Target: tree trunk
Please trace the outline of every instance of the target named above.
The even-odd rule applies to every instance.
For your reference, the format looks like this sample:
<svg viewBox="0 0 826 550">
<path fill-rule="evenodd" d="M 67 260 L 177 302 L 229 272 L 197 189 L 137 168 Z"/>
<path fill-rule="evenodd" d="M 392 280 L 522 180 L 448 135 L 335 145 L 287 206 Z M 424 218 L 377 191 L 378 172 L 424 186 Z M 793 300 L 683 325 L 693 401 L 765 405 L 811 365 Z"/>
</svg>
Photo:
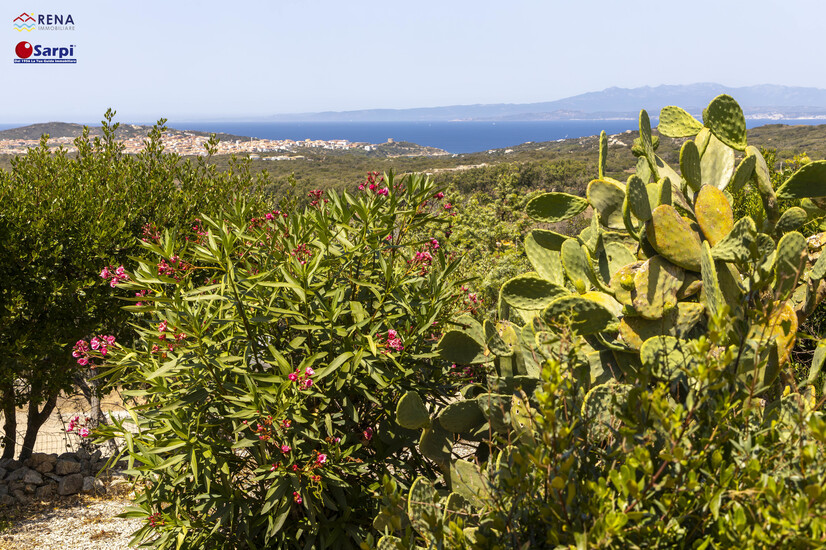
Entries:
<svg viewBox="0 0 826 550">
<path fill-rule="evenodd" d="M 38 411 L 37 406 L 32 402 L 29 403 L 29 407 L 26 432 L 24 438 L 19 459 L 21 461 L 28 459 L 31 455 L 37 438 L 38 431 L 54 410 L 59 392 L 54 392 L 43 405 L 42 409 Z"/>
<path fill-rule="evenodd" d="M 3 389 L 3 411 L 5 419 L 3 442 L 3 450 L 2 459 L 14 458 L 16 447 L 16 412 L 14 391 L 12 387 Z"/>
</svg>

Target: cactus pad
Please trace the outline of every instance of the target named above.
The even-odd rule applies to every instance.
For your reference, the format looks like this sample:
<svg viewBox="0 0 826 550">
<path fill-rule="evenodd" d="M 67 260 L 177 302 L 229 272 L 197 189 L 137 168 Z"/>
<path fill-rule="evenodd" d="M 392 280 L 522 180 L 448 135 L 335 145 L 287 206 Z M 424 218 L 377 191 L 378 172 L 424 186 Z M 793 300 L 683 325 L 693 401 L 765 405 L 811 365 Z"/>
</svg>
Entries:
<svg viewBox="0 0 826 550">
<path fill-rule="evenodd" d="M 601 179 L 605 177 L 607 163 L 608 145 L 607 133 L 603 130 L 600 134 L 599 143 L 599 152 L 598 173 L 598 177 Z"/>
<path fill-rule="evenodd" d="M 722 190 L 731 181 L 735 166 L 735 155 L 733 150 L 718 139 L 713 134 L 709 138 L 707 147 L 701 157 L 701 172 L 704 184 L 711 185 Z"/>
<path fill-rule="evenodd" d="M 624 228 L 624 224 L 622 220 L 622 205 L 625 198 L 625 190 L 620 186 L 616 184 L 605 180 L 598 179 L 590 182 L 587 189 L 586 195 L 588 201 L 599 214 L 599 218 L 603 225 L 612 229 L 620 229 Z"/>
<path fill-rule="evenodd" d="M 574 239 L 569 239 L 562 245 L 561 258 L 566 275 L 579 293 L 584 293 L 591 285 L 595 283 L 595 277 L 592 264 L 587 251 L 584 246 Z"/>
<path fill-rule="evenodd" d="M 746 126 L 744 114 L 738 103 L 730 95 L 722 94 L 713 99 L 704 112 L 704 124 L 721 142 L 734 149 L 744 151 L 747 145 Z"/>
<path fill-rule="evenodd" d="M 721 292 L 715 263 L 707 242 L 703 242 L 701 248 L 701 273 L 705 298 L 705 303 L 708 309 L 710 315 L 715 316 L 720 313 L 723 303 L 722 290 Z"/>
<path fill-rule="evenodd" d="M 777 246 L 777 256 L 775 268 L 775 286 L 776 296 L 780 299 L 784 299 L 791 295 L 797 285 L 798 280 L 802 277 L 808 254 L 808 249 L 805 237 L 797 232 L 789 232 L 782 237 Z"/>
<path fill-rule="evenodd" d="M 419 441 L 419 447 L 422 454 L 435 462 L 443 469 L 447 466 L 451 456 L 452 448 L 453 435 L 442 427 L 438 421 L 433 421 L 430 426 L 424 429 Z"/>
<path fill-rule="evenodd" d="M 622 318 L 619 327 L 619 333 L 622 340 L 628 347 L 635 350 L 639 350 L 644 342 L 648 339 L 655 336 L 671 334 L 674 330 L 677 321 L 677 317 L 678 310 L 674 309 L 666 313 L 662 318 L 654 320 L 645 319 L 641 317 L 627 315 Z"/>
<path fill-rule="evenodd" d="M 752 155 L 747 155 L 740 163 L 737 167 L 727 187 L 730 192 L 735 193 L 741 189 L 751 178 L 756 165 L 756 158 Z"/>
<path fill-rule="evenodd" d="M 820 197 L 826 196 L 826 161 L 821 160 L 812 162 L 804 165 L 791 176 L 776 192 L 777 198 L 782 199 L 796 199 Z"/>
<path fill-rule="evenodd" d="M 668 380 L 676 378 L 681 372 L 687 368 L 692 361 L 692 357 L 686 350 L 686 343 L 672 336 L 656 336 L 645 341 L 640 349 L 640 359 L 647 371 L 657 378 Z"/>
<path fill-rule="evenodd" d="M 559 235 L 550 231 L 534 230 L 525 238 L 525 246 L 526 254 L 531 264 L 537 273 L 547 280 L 558 285 L 564 284 L 564 273 L 559 252 L 562 243 L 567 237 L 560 235 L 562 237 L 555 249 L 541 243 L 546 242 L 545 234 Z M 550 244 L 556 244 L 552 240 Z"/>
<path fill-rule="evenodd" d="M 430 422 L 429 414 L 424 404 L 420 395 L 414 391 L 408 391 L 402 396 L 397 405 L 396 410 L 396 422 L 404 428 L 416 430 L 428 426 Z"/>
<path fill-rule="evenodd" d="M 677 294 L 678 300 L 683 300 L 692 296 L 701 290 L 702 286 L 702 280 L 696 273 L 686 272 L 682 285 Z"/>
<path fill-rule="evenodd" d="M 611 278 L 610 287 L 613 291 L 616 299 L 621 303 L 628 306 L 633 306 L 632 292 L 635 288 L 634 279 L 636 272 L 641 269 L 644 264 L 642 261 L 628 263 L 616 271 Z"/>
<path fill-rule="evenodd" d="M 438 344 L 438 348 L 440 356 L 449 361 L 461 364 L 474 364 L 487 362 L 490 359 L 484 354 L 485 350 L 484 345 L 475 339 L 465 331 L 457 330 L 449 330 L 442 337 Z"/>
<path fill-rule="evenodd" d="M 702 185 L 701 167 L 700 160 L 700 155 L 696 145 L 693 141 L 686 141 L 681 148 L 680 157 L 680 169 L 683 177 L 690 188 L 695 192 L 699 190 Z"/>
<path fill-rule="evenodd" d="M 703 234 L 712 247 L 732 231 L 734 220 L 732 208 L 723 192 L 717 188 L 709 185 L 703 185 L 697 196 L 695 202 L 695 216 Z"/>
<path fill-rule="evenodd" d="M 468 500 L 472 505 L 481 507 L 490 496 L 491 492 L 490 484 L 487 478 L 483 475 L 478 466 L 465 460 L 460 459 L 451 464 L 451 481 L 453 490 L 460 495 Z"/>
<path fill-rule="evenodd" d="M 784 212 L 779 219 L 775 228 L 775 232 L 779 234 L 784 234 L 795 230 L 805 224 L 808 218 L 807 212 L 802 207 L 794 206 Z"/>
<path fill-rule="evenodd" d="M 617 320 L 611 311 L 594 301 L 580 296 L 571 295 L 558 298 L 552 302 L 542 313 L 543 320 L 550 325 L 559 325 L 568 326 L 582 336 L 604 331 L 614 326 Z"/>
<path fill-rule="evenodd" d="M 529 201 L 526 207 L 526 213 L 533 219 L 544 222 L 554 222 L 563 221 L 574 217 L 584 211 L 588 205 L 588 201 L 581 197 L 564 193 L 546 193 L 536 197 Z"/>
<path fill-rule="evenodd" d="M 543 309 L 555 298 L 569 294 L 568 290 L 541 277 L 537 274 L 528 273 L 513 278 L 504 283 L 500 291 L 501 300 L 516 308 L 526 310 L 538 310 Z"/>
<path fill-rule="evenodd" d="M 636 273 L 634 278 L 635 288 L 632 292 L 633 306 L 640 316 L 647 319 L 659 319 L 669 310 L 673 309 L 677 303 L 677 294 L 682 285 L 684 274 L 684 270 L 660 256 L 655 256 L 645 262 L 640 270 Z"/>
<path fill-rule="evenodd" d="M 479 428 L 485 422 L 485 418 L 476 401 L 470 400 L 468 401 L 457 401 L 450 404 L 439 414 L 438 418 L 439 422 L 443 428 L 450 432 L 457 433 L 464 433 L 473 431 Z"/>
<path fill-rule="evenodd" d="M 619 427 L 618 413 L 622 408 L 632 387 L 627 384 L 623 384 L 612 379 L 591 389 L 586 395 L 583 401 L 582 412 L 583 419 L 591 428 L 588 439 L 592 442 L 599 442 L 611 436 L 613 428 Z"/>
<path fill-rule="evenodd" d="M 626 246 L 615 242 L 605 243 L 602 253 L 599 258 L 599 265 L 600 273 L 604 281 L 609 282 L 618 271 L 623 267 L 629 264 L 634 263 L 636 259 L 632 253 Z"/>
<path fill-rule="evenodd" d="M 581 295 L 581 297 L 591 300 L 602 306 L 613 314 L 614 316 L 619 317 L 622 312 L 622 305 L 610 295 L 602 292 L 594 291 L 590 291 Z"/>
<path fill-rule="evenodd" d="M 733 226 L 730 232 L 713 247 L 712 254 L 715 260 L 731 262 L 747 262 L 752 256 L 752 249 L 755 243 L 757 232 L 755 224 L 751 217 L 745 216 L 737 221 Z"/>
<path fill-rule="evenodd" d="M 659 205 L 652 213 L 652 219 L 646 225 L 646 234 L 649 242 L 658 253 L 676 265 L 692 271 L 700 271 L 700 237 L 672 206 L 666 205 Z"/>
<path fill-rule="evenodd" d="M 659 133 L 665 136 L 675 138 L 694 136 L 703 129 L 703 124 L 682 108 L 674 106 L 666 106 L 661 109 L 660 114 L 658 128 Z"/>
<path fill-rule="evenodd" d="M 629 177 L 626 189 L 629 205 L 632 213 L 641 221 L 648 221 L 651 217 L 651 207 L 647 190 L 643 180 L 635 175 Z"/>
<path fill-rule="evenodd" d="M 790 302 L 786 301 L 781 303 L 775 303 L 776 308 L 763 325 L 756 325 L 752 327 L 750 338 L 759 341 L 762 348 L 773 338 L 777 348 L 779 365 L 783 365 L 788 359 L 789 354 L 794 346 L 798 327 L 798 322 L 796 313 Z"/>
<path fill-rule="evenodd" d="M 432 532 L 437 518 L 436 492 L 431 482 L 427 479 L 423 477 L 417 477 L 409 489 L 407 514 L 410 519 L 411 525 L 425 540 L 430 541 L 434 540 Z"/>
</svg>

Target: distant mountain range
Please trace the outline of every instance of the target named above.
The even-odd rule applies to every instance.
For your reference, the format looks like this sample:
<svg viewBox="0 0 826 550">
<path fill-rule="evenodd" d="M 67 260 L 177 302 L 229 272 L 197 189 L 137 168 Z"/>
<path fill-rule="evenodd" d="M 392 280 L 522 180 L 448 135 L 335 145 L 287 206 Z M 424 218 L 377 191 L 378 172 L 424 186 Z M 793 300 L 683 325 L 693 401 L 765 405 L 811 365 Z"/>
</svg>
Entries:
<svg viewBox="0 0 826 550">
<path fill-rule="evenodd" d="M 636 118 L 640 109 L 646 109 L 652 117 L 656 117 L 663 106 L 677 105 L 696 115 L 716 96 L 723 93 L 733 96 L 743 108 L 747 118 L 785 120 L 808 118 L 826 118 L 826 89 L 772 85 L 768 84 L 743 87 L 730 87 L 714 83 L 698 83 L 686 85 L 665 85 L 630 89 L 614 87 L 554 101 L 522 104 L 483 104 L 404 109 L 376 109 L 349 111 L 288 114 L 273 115 L 267 119 L 276 122 L 348 122 L 477 120 L 482 121 L 514 121 Z"/>
</svg>

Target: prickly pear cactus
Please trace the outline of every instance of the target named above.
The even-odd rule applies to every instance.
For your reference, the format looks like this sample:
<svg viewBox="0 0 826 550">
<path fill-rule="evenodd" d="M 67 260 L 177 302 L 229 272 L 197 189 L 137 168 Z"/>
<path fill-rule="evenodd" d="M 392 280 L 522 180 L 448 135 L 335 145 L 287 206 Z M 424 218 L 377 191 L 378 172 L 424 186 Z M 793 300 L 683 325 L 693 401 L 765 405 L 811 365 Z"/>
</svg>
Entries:
<svg viewBox="0 0 826 550">
<path fill-rule="evenodd" d="M 701 122 L 679 107 L 665 107 L 660 114 L 660 135 L 683 139 L 678 170 L 671 167 L 656 154 L 658 143 L 645 110 L 640 113 L 640 136 L 632 151 L 639 158 L 636 171 L 624 185 L 606 175 L 607 138 L 601 135 L 599 174 L 588 186 L 585 199 L 555 192 L 538 196 L 527 205 L 527 213 L 542 222 L 572 218 L 592 206 L 591 226 L 573 239 L 544 230 L 535 230 L 526 238 L 526 251 L 535 271 L 504 283 L 500 303 L 512 307 L 525 322 L 521 332 L 561 334 L 572 331 L 579 336 L 591 371 L 591 383 L 604 382 L 605 372 L 630 383 L 642 373 L 658 378 L 672 379 L 673 369 L 652 367 L 652 351 L 676 339 L 684 343 L 704 333 L 712 317 L 731 317 L 730 344 L 744 348 L 739 369 L 760 377 L 760 389 L 769 387 L 788 360 L 798 324 L 825 296 L 826 259 L 816 263 L 826 235 L 806 239 L 796 230 L 812 218 L 826 215 L 826 199 L 826 161 L 808 163 L 774 193 L 763 156 L 748 143 L 743 111 L 732 97 L 724 95 L 715 98 L 704 112 Z M 741 189 L 749 180 L 761 194 L 765 212 L 760 220 L 735 220 L 726 187 Z M 440 344 L 444 357 L 458 357 L 462 351 L 447 334 Z M 480 341 L 477 351 L 490 364 L 502 363 L 497 352 Z M 790 208 L 780 216 L 778 199 L 808 199 L 798 207 Z M 642 361 L 640 350 L 646 350 L 648 361 Z M 503 416 L 488 425 L 508 420 Z M 745 307 L 756 314 L 745 316 Z M 656 345 L 650 340 L 667 338 Z"/>
</svg>

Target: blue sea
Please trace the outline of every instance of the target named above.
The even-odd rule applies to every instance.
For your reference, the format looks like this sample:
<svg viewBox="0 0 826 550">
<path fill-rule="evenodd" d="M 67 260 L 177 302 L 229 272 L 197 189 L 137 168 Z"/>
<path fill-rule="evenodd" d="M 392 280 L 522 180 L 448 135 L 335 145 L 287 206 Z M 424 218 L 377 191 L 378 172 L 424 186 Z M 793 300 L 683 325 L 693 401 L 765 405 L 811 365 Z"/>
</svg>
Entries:
<svg viewBox="0 0 826 550">
<path fill-rule="evenodd" d="M 597 135 L 604 129 L 609 135 L 638 129 L 638 121 L 630 120 L 619 120 L 529 121 L 484 122 L 480 121 L 435 122 L 314 122 L 298 123 L 246 122 L 177 122 L 173 120 L 167 123 L 170 128 L 222 133 L 259 138 L 300 140 L 309 139 L 345 139 L 352 142 L 383 143 L 390 139 L 397 141 L 406 141 L 442 149 L 452 153 L 470 153 L 510 147 L 528 142 L 538 142 Z M 805 125 L 824 124 L 826 120 L 806 120 L 780 121 L 785 124 Z M 779 122 L 772 120 L 747 120 L 748 128 Z M 0 130 L 20 126 L 20 124 L 0 124 Z"/>
</svg>

